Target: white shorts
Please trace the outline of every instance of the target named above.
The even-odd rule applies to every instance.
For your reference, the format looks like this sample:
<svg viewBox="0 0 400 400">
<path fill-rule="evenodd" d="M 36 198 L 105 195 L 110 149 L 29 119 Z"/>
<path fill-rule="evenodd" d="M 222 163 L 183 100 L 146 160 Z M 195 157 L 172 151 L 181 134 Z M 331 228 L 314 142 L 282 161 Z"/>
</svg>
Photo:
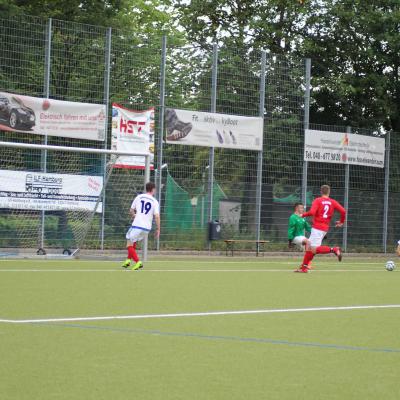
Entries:
<svg viewBox="0 0 400 400">
<path fill-rule="evenodd" d="M 303 249 L 303 244 L 304 240 L 306 240 L 308 239 L 304 236 L 298 236 L 294 237 L 294 238 L 292 242 L 293 243 L 302 249 Z"/>
<path fill-rule="evenodd" d="M 322 242 L 322 241 L 327 233 L 327 232 L 313 228 L 311 230 L 311 234 L 309 238 L 311 248 L 312 247 L 316 247 L 321 246 Z"/>
<path fill-rule="evenodd" d="M 126 234 L 126 239 L 133 243 L 143 240 L 148 234 L 150 232 L 144 230 L 131 227 Z"/>
</svg>

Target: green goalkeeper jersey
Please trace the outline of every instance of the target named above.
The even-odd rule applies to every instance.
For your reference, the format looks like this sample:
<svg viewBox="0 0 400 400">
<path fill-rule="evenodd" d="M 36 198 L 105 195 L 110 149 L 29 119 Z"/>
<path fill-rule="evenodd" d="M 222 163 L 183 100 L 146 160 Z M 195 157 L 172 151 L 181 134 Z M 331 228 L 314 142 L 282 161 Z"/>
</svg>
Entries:
<svg viewBox="0 0 400 400">
<path fill-rule="evenodd" d="M 295 236 L 303 236 L 305 235 L 305 231 L 310 232 L 311 232 L 311 226 L 307 221 L 307 220 L 294 213 L 290 216 L 289 220 L 288 231 L 288 238 L 289 240 L 293 240 Z"/>
</svg>

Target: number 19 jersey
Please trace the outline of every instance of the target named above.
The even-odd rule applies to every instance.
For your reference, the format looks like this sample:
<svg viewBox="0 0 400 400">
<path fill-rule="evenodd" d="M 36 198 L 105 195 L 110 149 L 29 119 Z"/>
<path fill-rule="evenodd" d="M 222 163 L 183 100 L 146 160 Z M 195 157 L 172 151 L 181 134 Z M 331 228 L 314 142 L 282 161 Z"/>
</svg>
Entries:
<svg viewBox="0 0 400 400">
<path fill-rule="evenodd" d="M 159 215 L 159 203 L 154 197 L 149 194 L 141 194 L 136 197 L 132 203 L 131 208 L 136 210 L 136 214 L 133 222 L 131 227 L 147 231 L 151 230 L 153 218 L 154 215 Z"/>
<path fill-rule="evenodd" d="M 346 214 L 346 210 L 335 200 L 328 197 L 319 197 L 313 201 L 310 211 L 303 213 L 302 217 L 313 216 L 313 222 L 312 227 L 319 230 L 327 232 L 329 229 L 330 223 L 333 216 L 335 210 L 341 214 L 340 222 L 343 223 L 345 222 Z"/>
</svg>

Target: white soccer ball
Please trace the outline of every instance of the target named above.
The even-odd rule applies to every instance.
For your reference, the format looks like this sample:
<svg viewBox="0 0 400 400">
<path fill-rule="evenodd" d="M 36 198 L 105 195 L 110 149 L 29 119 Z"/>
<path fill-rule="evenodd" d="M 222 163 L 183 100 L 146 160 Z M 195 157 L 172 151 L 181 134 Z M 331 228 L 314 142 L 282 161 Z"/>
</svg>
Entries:
<svg viewBox="0 0 400 400">
<path fill-rule="evenodd" d="M 392 261 L 387 261 L 386 264 L 386 270 L 389 271 L 393 271 L 395 268 L 396 267 L 394 262 Z"/>
</svg>

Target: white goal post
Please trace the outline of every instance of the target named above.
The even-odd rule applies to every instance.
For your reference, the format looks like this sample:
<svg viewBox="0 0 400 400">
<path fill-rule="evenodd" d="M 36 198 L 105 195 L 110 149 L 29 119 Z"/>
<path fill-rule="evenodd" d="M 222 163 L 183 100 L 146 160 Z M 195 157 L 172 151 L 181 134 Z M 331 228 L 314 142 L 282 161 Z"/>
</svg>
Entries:
<svg viewBox="0 0 400 400">
<path fill-rule="evenodd" d="M 126 230 L 130 222 L 129 207 L 133 197 L 144 189 L 145 185 L 150 179 L 150 153 L 128 152 L 102 149 L 32 144 L 0 141 L 0 255 L 20 253 L 28 253 L 46 254 L 48 249 L 66 255 L 77 255 L 82 248 L 99 250 L 105 246 L 110 249 L 124 247 Z M 132 156 L 141 161 L 136 168 L 121 168 L 117 161 L 120 156 Z M 142 247 L 144 261 L 147 257 L 147 239 Z M 104 231 L 108 232 L 108 241 L 104 241 Z"/>
</svg>

